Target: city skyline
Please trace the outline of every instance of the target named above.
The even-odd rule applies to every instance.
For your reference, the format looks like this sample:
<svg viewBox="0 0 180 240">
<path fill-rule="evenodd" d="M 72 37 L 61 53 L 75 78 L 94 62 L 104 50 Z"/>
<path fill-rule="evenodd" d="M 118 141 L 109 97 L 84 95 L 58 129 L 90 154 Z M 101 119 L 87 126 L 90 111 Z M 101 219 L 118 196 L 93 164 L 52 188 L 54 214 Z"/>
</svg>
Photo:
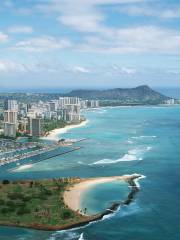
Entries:
<svg viewBox="0 0 180 240">
<path fill-rule="evenodd" d="M 68 89 L 79 87 L 85 88 L 132 87 L 145 84 L 155 87 L 163 86 L 168 87 L 180 87 L 179 75 L 180 49 L 180 6 L 179 1 L 157 0 L 72 0 L 56 0 L 36 1 L 28 0 L 24 1 L 16 0 L 4 0 L 0 5 L 1 18 L 4 20 L 0 22 L 0 89 L 34 89 L 39 88 L 52 89 L 57 87 Z"/>
</svg>

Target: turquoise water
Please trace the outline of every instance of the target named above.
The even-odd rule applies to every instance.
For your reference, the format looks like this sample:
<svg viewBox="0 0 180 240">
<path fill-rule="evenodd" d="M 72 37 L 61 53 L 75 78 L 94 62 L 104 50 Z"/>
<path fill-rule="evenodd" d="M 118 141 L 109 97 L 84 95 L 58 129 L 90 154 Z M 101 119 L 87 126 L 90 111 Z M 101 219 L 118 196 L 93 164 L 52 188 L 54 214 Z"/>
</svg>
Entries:
<svg viewBox="0 0 180 240">
<path fill-rule="evenodd" d="M 82 210 L 87 209 L 86 212 L 87 216 L 89 214 L 96 214 L 102 212 L 107 209 L 111 207 L 113 203 L 118 202 L 120 202 L 126 200 L 128 195 L 129 190 L 128 188 L 128 184 L 123 181 L 120 181 L 116 180 L 111 182 L 105 183 L 101 183 L 91 187 L 85 191 L 81 199 L 80 205 Z"/>
<path fill-rule="evenodd" d="M 82 228 L 70 231 L 56 232 L 47 232 L 5 227 L 0 227 L 0 239 L 5 240 L 10 240 L 14 239 L 23 240 L 67 240 L 71 239 L 100 240 L 122 240 L 126 239 L 135 240 L 176 240 L 180 239 L 180 189 L 179 185 L 180 159 L 180 106 L 172 107 L 124 107 L 100 109 L 84 113 L 89 120 L 89 122 L 85 127 L 74 129 L 63 135 L 69 138 L 88 138 L 87 141 L 77 144 L 82 147 L 81 150 L 32 165 L 30 168 L 20 172 L 8 172 L 8 169 L 0 170 L 0 174 L 1 178 L 17 179 L 74 176 L 86 177 L 109 176 L 137 173 L 145 175 L 147 177 L 140 180 L 141 190 L 136 196 L 135 201 L 128 206 L 121 207 L 117 212 L 107 217 L 102 221 L 92 223 Z M 108 199 L 106 189 L 101 189 L 101 199 L 94 204 L 88 203 L 90 208 L 97 209 L 102 201 L 102 207 L 106 207 Z M 108 189 L 109 194 L 121 200 L 121 194 L 126 196 L 126 190 L 120 188 L 118 193 L 117 186 L 113 186 Z M 99 194 L 95 191 L 88 195 L 93 198 Z"/>
</svg>

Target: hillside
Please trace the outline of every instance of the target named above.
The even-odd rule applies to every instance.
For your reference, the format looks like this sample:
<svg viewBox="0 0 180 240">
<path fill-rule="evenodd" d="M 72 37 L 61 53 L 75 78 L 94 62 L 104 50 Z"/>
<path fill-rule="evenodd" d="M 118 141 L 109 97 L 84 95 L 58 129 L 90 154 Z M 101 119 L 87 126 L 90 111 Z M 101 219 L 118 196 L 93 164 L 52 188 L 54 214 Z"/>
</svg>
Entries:
<svg viewBox="0 0 180 240">
<path fill-rule="evenodd" d="M 101 105 L 119 105 L 123 104 L 128 105 L 128 104 L 132 105 L 132 104 L 136 105 L 137 104 L 157 104 L 162 103 L 166 100 L 171 99 L 155 91 L 149 87 L 147 86 L 138 86 L 140 87 L 132 88 L 119 88 L 104 90 L 74 90 L 68 93 L 64 94 L 60 92 L 58 93 L 0 93 L 0 107 L 2 108 L 4 104 L 4 100 L 7 99 L 15 99 L 19 101 L 20 102 L 26 102 L 24 103 L 43 101 L 49 101 L 53 99 L 57 99 L 60 97 L 66 96 L 71 97 L 79 97 L 83 99 L 96 99 L 101 100 Z"/>
<path fill-rule="evenodd" d="M 155 91 L 149 87 L 144 85 L 145 86 L 141 86 L 134 88 L 119 88 L 107 90 L 75 90 L 66 95 L 74 97 L 79 97 L 85 99 L 90 99 L 107 100 L 116 101 L 136 103 L 161 103 L 164 101 L 169 99 L 169 97 L 167 97 Z"/>
</svg>

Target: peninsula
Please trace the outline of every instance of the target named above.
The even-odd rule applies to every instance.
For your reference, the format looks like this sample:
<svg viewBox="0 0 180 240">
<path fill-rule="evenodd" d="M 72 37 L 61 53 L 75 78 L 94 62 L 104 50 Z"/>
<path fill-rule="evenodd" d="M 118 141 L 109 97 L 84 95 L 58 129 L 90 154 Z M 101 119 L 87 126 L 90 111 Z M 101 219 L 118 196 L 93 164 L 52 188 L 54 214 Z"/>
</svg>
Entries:
<svg viewBox="0 0 180 240">
<path fill-rule="evenodd" d="M 10 182 L 6 179 L 0 183 L 0 191 L 1 195 L 0 200 L 0 225 L 22 227 L 45 230 L 63 230 L 81 226 L 93 221 L 102 219 L 106 215 L 110 214 L 118 208 L 120 204 L 129 204 L 134 199 L 135 195 L 139 190 L 139 187 L 136 181 L 142 176 L 138 174 L 129 175 L 109 177 L 90 178 L 86 179 L 76 178 L 64 178 L 40 180 L 31 180 Z M 87 216 L 85 213 L 79 212 L 76 208 L 82 193 L 88 186 L 102 182 L 104 183 L 113 181 L 115 180 L 126 181 L 131 186 L 129 194 L 125 200 L 121 203 L 113 203 L 111 207 L 103 212 L 96 215 Z"/>
</svg>

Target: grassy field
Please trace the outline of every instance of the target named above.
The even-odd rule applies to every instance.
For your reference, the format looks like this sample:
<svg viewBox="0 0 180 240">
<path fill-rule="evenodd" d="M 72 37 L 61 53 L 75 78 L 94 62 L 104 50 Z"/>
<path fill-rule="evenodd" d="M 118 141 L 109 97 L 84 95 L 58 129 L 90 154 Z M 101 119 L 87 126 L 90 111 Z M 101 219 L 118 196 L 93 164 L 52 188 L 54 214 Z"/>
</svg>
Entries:
<svg viewBox="0 0 180 240">
<path fill-rule="evenodd" d="M 69 209 L 64 203 L 63 198 L 63 194 L 66 188 L 79 181 L 77 179 L 67 178 L 65 179 L 58 179 L 46 180 L 32 181 L 10 182 L 6 180 L 0 183 L 0 225 L 13 225 L 18 226 L 40 228 L 44 229 L 54 227 L 59 228 L 86 220 L 87 218 Z"/>
</svg>

